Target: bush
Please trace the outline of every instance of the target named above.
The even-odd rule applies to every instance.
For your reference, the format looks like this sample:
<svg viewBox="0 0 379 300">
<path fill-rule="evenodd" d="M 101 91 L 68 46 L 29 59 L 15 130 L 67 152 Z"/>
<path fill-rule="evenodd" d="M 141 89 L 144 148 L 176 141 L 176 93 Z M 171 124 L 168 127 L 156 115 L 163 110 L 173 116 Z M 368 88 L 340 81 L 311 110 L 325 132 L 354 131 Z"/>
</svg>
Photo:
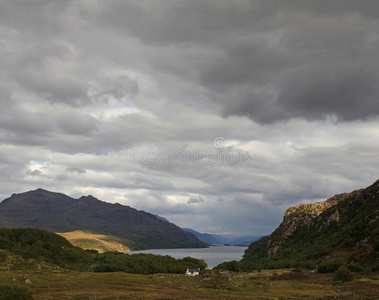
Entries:
<svg viewBox="0 0 379 300">
<path fill-rule="evenodd" d="M 3 300 L 32 300 L 33 298 L 28 290 L 18 286 L 0 285 L 0 299 Z"/>
<path fill-rule="evenodd" d="M 138 274 L 170 273 L 185 273 L 187 268 L 193 269 L 200 268 L 201 270 L 205 269 L 207 265 L 204 260 L 187 257 L 180 259 L 175 259 L 169 256 L 165 256 L 148 254 L 135 254 L 127 255 L 129 254 L 107 252 L 107 253 L 96 255 L 94 260 L 95 266 L 93 270 L 95 272 L 118 272 L 116 271 Z"/>
<path fill-rule="evenodd" d="M 226 262 L 222 263 L 213 268 L 215 270 L 226 270 L 234 272 L 239 272 L 241 270 L 241 266 L 239 261 L 233 260 L 234 261 Z"/>
<path fill-rule="evenodd" d="M 302 273 L 302 270 L 299 268 L 295 268 L 291 270 L 293 271 L 292 272 L 298 273 Z"/>
<path fill-rule="evenodd" d="M 376 238 L 373 242 L 373 246 L 375 251 L 379 251 L 379 238 Z"/>
<path fill-rule="evenodd" d="M 334 282 L 339 281 L 343 282 L 350 281 L 354 279 L 352 272 L 350 270 L 343 266 L 341 266 L 336 272 L 334 277 L 333 280 Z"/>
<path fill-rule="evenodd" d="M 0 263 L 3 263 L 8 258 L 9 254 L 7 251 L 1 250 L 0 251 Z"/>
<path fill-rule="evenodd" d="M 257 268 L 258 267 L 251 262 L 247 262 L 249 263 L 247 263 L 242 264 L 241 262 L 241 271 L 246 272 L 250 272 L 257 269 Z"/>
<path fill-rule="evenodd" d="M 354 264 L 350 264 L 346 266 L 347 269 L 352 272 L 363 272 L 365 271 L 363 267 L 360 265 Z"/>
<path fill-rule="evenodd" d="M 317 271 L 319 273 L 332 273 L 338 270 L 342 265 L 343 264 L 339 261 L 328 261 L 330 262 L 325 262 L 321 264 L 318 266 Z"/>
<path fill-rule="evenodd" d="M 300 266 L 301 266 L 301 268 L 310 270 L 314 270 L 315 269 L 315 265 L 311 262 L 307 261 L 309 262 L 305 261 L 307 262 L 302 262 Z"/>
</svg>

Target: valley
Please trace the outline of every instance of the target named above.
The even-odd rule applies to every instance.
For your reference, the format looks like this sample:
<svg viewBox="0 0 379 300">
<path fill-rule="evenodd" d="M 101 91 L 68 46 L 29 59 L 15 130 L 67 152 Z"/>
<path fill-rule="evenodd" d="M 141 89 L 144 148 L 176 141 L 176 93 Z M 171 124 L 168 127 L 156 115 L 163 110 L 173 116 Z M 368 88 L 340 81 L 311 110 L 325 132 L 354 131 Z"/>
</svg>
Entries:
<svg viewBox="0 0 379 300">
<path fill-rule="evenodd" d="M 7 227 L 35 224 L 51 229 L 81 227 L 81 229 L 56 234 L 43 229 L 23 228 L 0 228 L 0 294 L 13 288 L 28 294 L 35 299 L 221 299 L 377 299 L 379 292 L 378 234 L 379 230 L 379 180 L 366 188 L 334 196 L 325 201 L 288 208 L 280 225 L 271 235 L 252 242 L 241 259 L 222 262 L 210 270 L 204 260 L 189 257 L 175 258 L 165 255 L 155 255 L 144 253 L 123 254 L 119 253 L 132 248 L 128 245 L 137 245 L 140 241 L 137 237 L 149 231 L 150 245 L 171 246 L 185 248 L 183 244 L 178 243 L 177 235 L 169 235 L 168 232 L 175 232 L 191 238 L 196 246 L 205 245 L 190 233 L 186 233 L 174 224 L 163 221 L 150 214 L 118 205 L 109 205 L 91 197 L 73 199 L 63 195 L 40 190 L 13 196 L 0 203 L 1 223 Z M 186 268 L 200 268 L 199 276 L 189 277 L 184 275 Z M 83 207 L 87 209 L 82 220 L 73 212 L 74 208 Z M 62 207 L 62 201 L 72 214 L 62 214 L 56 207 Z M 125 239 L 125 233 L 132 231 L 124 224 L 131 224 L 135 235 L 127 235 L 131 240 Z M 99 217 L 99 207 L 107 209 L 105 215 L 109 218 Z M 103 223 L 106 230 L 94 231 Z M 116 231 L 113 223 L 124 226 Z M 101 224 L 94 225 L 94 220 L 101 220 Z M 156 231 L 154 225 L 166 232 Z M 117 211 L 128 212 L 123 216 Z M 25 212 L 35 212 L 34 216 Z"/>
</svg>

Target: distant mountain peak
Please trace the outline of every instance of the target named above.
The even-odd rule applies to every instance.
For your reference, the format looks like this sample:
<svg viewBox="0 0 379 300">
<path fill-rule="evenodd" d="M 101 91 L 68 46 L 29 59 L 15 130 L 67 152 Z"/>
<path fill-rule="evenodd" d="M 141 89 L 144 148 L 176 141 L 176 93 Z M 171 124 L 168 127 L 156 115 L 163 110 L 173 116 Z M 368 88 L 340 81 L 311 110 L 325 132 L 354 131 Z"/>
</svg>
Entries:
<svg viewBox="0 0 379 300">
<path fill-rule="evenodd" d="M 53 194 L 58 194 L 60 193 L 50 191 L 42 188 L 38 188 L 35 190 L 29 191 L 32 192 L 42 193 Z"/>
<path fill-rule="evenodd" d="M 97 198 L 91 195 L 87 195 L 89 196 L 82 196 L 78 199 L 79 201 L 94 202 L 105 202 L 101 200 L 100 200 Z"/>
<path fill-rule="evenodd" d="M 114 204 L 102 201 L 90 195 L 75 199 L 64 194 L 52 192 L 40 188 L 36 190 L 18 194 L 14 194 L 0 203 L 0 227 L 13 228 L 31 227 L 45 229 L 57 232 L 68 232 L 78 230 L 87 230 L 112 234 L 123 240 L 130 249 L 204 247 L 206 245 L 190 233 L 185 232 L 175 225 L 158 219 L 150 213 L 139 211 L 133 208 L 119 204 Z"/>
<path fill-rule="evenodd" d="M 79 198 L 80 199 L 85 198 L 89 199 L 93 199 L 100 200 L 98 199 L 92 195 L 88 195 L 86 196 L 84 195 Z"/>
</svg>

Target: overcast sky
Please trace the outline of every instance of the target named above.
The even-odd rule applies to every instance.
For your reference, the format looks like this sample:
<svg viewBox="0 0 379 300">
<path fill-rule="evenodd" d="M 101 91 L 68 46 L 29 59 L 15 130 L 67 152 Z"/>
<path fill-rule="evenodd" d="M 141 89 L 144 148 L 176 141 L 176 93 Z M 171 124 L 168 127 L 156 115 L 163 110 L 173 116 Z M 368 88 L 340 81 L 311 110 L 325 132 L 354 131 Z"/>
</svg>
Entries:
<svg viewBox="0 0 379 300">
<path fill-rule="evenodd" d="M 244 0 L 75 0 L 0 0 L 0 200 L 16 193 L 42 188 L 76 197 L 90 194 L 104 201 L 116 202 L 163 216 L 178 225 L 202 232 L 258 235 L 271 233 L 281 221 L 285 210 L 290 206 L 324 200 L 336 194 L 368 186 L 379 177 L 379 2 L 375 0 L 252 1 Z"/>
</svg>

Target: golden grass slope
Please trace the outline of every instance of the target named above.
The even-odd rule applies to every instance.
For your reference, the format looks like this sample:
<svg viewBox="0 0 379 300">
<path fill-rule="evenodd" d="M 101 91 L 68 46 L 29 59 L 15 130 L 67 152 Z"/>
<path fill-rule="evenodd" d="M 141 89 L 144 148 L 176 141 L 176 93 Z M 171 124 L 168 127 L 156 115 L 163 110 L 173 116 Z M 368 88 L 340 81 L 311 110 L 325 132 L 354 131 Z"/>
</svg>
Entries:
<svg viewBox="0 0 379 300">
<path fill-rule="evenodd" d="M 127 252 L 131 251 L 129 247 L 124 244 L 120 239 L 115 236 L 97 233 L 91 231 L 79 230 L 74 231 L 62 233 L 56 233 L 62 236 L 68 240 L 72 244 L 83 249 L 96 250 L 100 253 L 103 253 L 108 251 L 117 252 Z"/>
</svg>

